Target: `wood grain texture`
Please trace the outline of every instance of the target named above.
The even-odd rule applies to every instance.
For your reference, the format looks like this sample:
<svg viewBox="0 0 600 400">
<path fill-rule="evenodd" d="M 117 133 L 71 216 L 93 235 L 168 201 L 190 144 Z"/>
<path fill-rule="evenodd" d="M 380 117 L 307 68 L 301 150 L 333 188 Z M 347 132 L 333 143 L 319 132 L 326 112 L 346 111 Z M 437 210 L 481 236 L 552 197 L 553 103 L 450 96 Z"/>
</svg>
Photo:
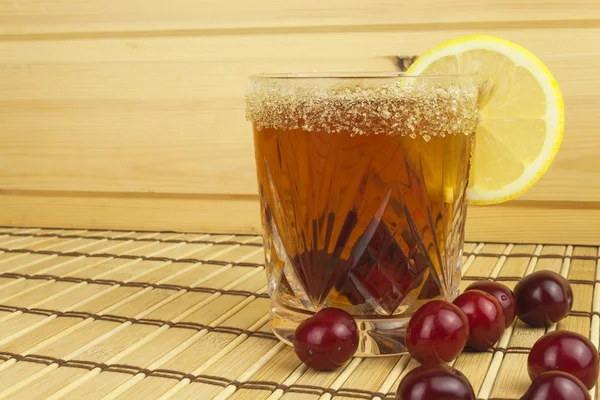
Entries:
<svg viewBox="0 0 600 400">
<path fill-rule="evenodd" d="M 260 71 L 295 71 L 305 69 L 340 71 L 389 70 L 393 68 L 391 57 L 396 54 L 419 54 L 440 41 L 468 34 L 468 29 L 439 30 L 441 31 L 310 33 L 202 36 L 198 37 L 14 41 L 0 42 L 0 56 L 6 63 L 0 70 L 0 133 L 0 187 L 15 190 L 60 190 L 73 191 L 218 194 L 256 194 L 252 138 L 249 125 L 244 118 L 244 92 L 248 74 Z M 595 110 L 600 108 L 600 77 L 595 72 L 600 66 L 600 29 L 499 29 L 486 31 L 524 44 L 548 63 L 562 85 L 566 101 L 567 130 L 561 151 L 548 173 L 523 199 L 538 200 L 600 201 L 600 137 L 596 132 Z"/>
<path fill-rule="evenodd" d="M 152 0 L 86 0 L 2 0 L 0 4 L 0 35 L 29 34 L 99 32 L 166 31 L 221 29 L 310 27 L 315 26 L 329 27 L 352 26 L 413 25 L 448 23 L 462 24 L 466 23 L 544 21 L 578 22 L 600 19 L 600 11 L 595 0 L 525 0 L 520 2 L 500 0 L 424 0 L 416 2 L 383 0 L 368 1 L 358 0 L 329 0 L 321 2 L 301 0 L 280 1 L 276 0 L 260 0 L 249 2 L 230 0 Z"/>
<path fill-rule="evenodd" d="M 259 232 L 252 136 L 244 115 L 244 92 L 248 75 L 255 72 L 392 70 L 396 55 L 418 55 L 441 41 L 475 33 L 497 35 L 524 45 L 546 62 L 561 84 L 566 104 L 566 131 L 562 149 L 549 171 L 536 186 L 515 202 L 496 207 L 470 210 L 468 235 L 472 240 L 565 242 L 565 231 L 573 243 L 599 243 L 598 208 L 600 201 L 600 137 L 597 133 L 596 110 L 600 108 L 600 48 L 600 9 L 596 0 L 525 0 L 520 2 L 499 0 L 425 0 L 418 2 L 379 0 L 330 0 L 322 2 L 259 0 L 250 3 L 231 0 L 0 0 L 0 223 L 48 226 L 62 225 L 94 227 Z"/>
<path fill-rule="evenodd" d="M 170 230 L 196 232 L 261 233 L 258 200 L 255 196 L 153 196 L 117 194 L 98 194 L 30 193 L 6 192 L 0 195 L 0 225 L 22 226 L 109 229 Z M 467 241 L 504 241 L 512 243 L 543 243 L 597 245 L 600 241 L 600 208 L 594 203 L 562 203 L 515 201 L 502 205 L 468 208 Z"/>
</svg>

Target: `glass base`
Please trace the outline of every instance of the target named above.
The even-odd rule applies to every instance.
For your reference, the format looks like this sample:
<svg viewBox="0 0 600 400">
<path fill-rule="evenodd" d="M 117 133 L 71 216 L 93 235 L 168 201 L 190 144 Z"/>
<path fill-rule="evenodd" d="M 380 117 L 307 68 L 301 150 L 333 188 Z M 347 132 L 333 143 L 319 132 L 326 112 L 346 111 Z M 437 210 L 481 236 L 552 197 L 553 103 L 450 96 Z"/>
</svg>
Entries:
<svg viewBox="0 0 600 400">
<path fill-rule="evenodd" d="M 366 316 L 364 317 L 354 317 L 360 332 L 360 340 L 358 349 L 355 355 L 357 357 L 390 356 L 395 356 L 407 353 L 405 345 L 405 333 L 410 317 L 384 317 L 372 318 Z M 286 344 L 292 345 L 294 333 L 298 325 L 303 321 L 313 315 L 312 313 L 288 308 L 273 302 L 270 311 L 272 329 L 275 335 Z"/>
</svg>

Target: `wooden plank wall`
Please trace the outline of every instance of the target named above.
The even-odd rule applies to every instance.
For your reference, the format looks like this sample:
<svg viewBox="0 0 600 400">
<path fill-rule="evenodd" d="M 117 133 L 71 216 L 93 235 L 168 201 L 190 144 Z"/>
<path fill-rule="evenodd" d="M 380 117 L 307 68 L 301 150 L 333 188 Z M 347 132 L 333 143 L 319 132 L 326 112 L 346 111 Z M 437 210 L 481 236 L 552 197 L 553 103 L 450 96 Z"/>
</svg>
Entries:
<svg viewBox="0 0 600 400">
<path fill-rule="evenodd" d="M 255 72 L 392 70 L 394 55 L 417 55 L 443 40 L 474 33 L 498 35 L 528 47 L 550 66 L 561 84 L 566 102 L 566 133 L 561 152 L 547 175 L 529 192 L 514 202 L 492 207 L 470 208 L 468 232 L 469 240 L 600 244 L 600 138 L 597 121 L 600 104 L 600 0 L 419 0 L 253 0 L 0 0 L 0 225 L 154 229 L 198 231 L 259 232 L 259 224 L 252 140 L 249 124 L 244 120 L 244 93 L 247 75 Z"/>
</svg>

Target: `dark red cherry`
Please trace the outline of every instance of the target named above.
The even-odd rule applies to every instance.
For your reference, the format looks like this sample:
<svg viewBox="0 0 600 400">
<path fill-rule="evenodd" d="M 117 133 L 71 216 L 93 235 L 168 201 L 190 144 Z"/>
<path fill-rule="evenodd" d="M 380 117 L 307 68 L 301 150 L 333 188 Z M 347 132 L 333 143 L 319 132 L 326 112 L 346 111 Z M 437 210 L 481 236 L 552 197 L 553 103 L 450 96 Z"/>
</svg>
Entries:
<svg viewBox="0 0 600 400">
<path fill-rule="evenodd" d="M 572 289 L 568 281 L 560 275 L 551 271 L 543 270 L 531 274 L 523 278 L 515 287 L 514 292 L 517 302 L 517 313 L 519 318 L 524 322 L 533 327 L 546 327 L 562 319 L 567 316 L 571 309 L 573 304 L 573 294 Z"/>
<path fill-rule="evenodd" d="M 521 400 L 591 400 L 590 394 L 582 383 L 578 379 L 571 375 L 563 372 L 554 371 L 544 373 L 535 379 Z"/>
<path fill-rule="evenodd" d="M 595 385 L 599 376 L 599 356 L 598 351 L 592 343 L 583 335 L 573 332 L 561 330 L 548 333 L 539 339 L 532 348 L 528 357 L 528 371 L 531 379 L 534 379 L 543 373 L 549 371 L 560 371 L 571 374 L 580 380 L 588 389 L 592 389 Z"/>
<path fill-rule="evenodd" d="M 416 360 L 423 364 L 440 364 L 455 359 L 463 349 L 466 343 L 469 331 L 468 320 L 462 311 L 455 305 L 446 301 L 434 300 L 421 306 L 410 319 L 406 333 L 406 345 L 409 352 Z"/>
<path fill-rule="evenodd" d="M 513 322 L 516 316 L 516 299 L 513 291 L 503 284 L 491 281 L 480 281 L 472 284 L 467 287 L 466 291 L 471 290 L 481 290 L 495 297 L 503 308 L 505 319 L 505 327 L 508 328 Z"/>
<path fill-rule="evenodd" d="M 485 292 L 478 290 L 470 290 L 465 292 L 455 299 L 454 304 L 458 306 L 467 317 L 469 324 L 469 335 L 466 343 L 473 349 L 481 351 L 488 349 L 494 345 L 500 338 L 505 330 L 505 320 L 503 311 L 499 302 L 491 295 Z"/>
<path fill-rule="evenodd" d="M 396 400 L 475 400 L 475 395 L 472 386 L 464 375 L 459 371 L 446 365 L 427 365 L 416 368 L 409 372 L 400 383 L 396 395 Z"/>
<path fill-rule="evenodd" d="M 355 354 L 359 343 L 359 333 L 357 325 L 351 315 L 341 309 L 333 308 L 324 308 L 311 317 L 302 322 L 296 329 L 293 343 L 295 351 L 301 361 L 313 368 L 320 370 L 333 370 L 342 366 Z"/>
</svg>

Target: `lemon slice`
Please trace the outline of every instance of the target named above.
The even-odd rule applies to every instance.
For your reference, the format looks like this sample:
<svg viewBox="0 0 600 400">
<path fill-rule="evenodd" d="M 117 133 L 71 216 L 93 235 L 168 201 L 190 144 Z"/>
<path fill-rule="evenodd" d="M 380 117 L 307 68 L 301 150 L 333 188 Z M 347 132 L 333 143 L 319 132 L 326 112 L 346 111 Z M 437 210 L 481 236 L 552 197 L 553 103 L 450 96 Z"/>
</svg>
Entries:
<svg viewBox="0 0 600 400">
<path fill-rule="evenodd" d="M 494 90 L 486 90 L 484 102 L 481 106 L 466 201 L 471 204 L 493 204 L 513 199 L 528 190 L 546 172 L 559 149 L 564 132 L 564 104 L 557 82 L 547 67 L 529 51 L 511 42 L 491 36 L 475 35 L 448 41 L 434 48 L 416 60 L 408 69 L 407 74 L 422 75 L 476 74 L 491 83 Z"/>
</svg>

